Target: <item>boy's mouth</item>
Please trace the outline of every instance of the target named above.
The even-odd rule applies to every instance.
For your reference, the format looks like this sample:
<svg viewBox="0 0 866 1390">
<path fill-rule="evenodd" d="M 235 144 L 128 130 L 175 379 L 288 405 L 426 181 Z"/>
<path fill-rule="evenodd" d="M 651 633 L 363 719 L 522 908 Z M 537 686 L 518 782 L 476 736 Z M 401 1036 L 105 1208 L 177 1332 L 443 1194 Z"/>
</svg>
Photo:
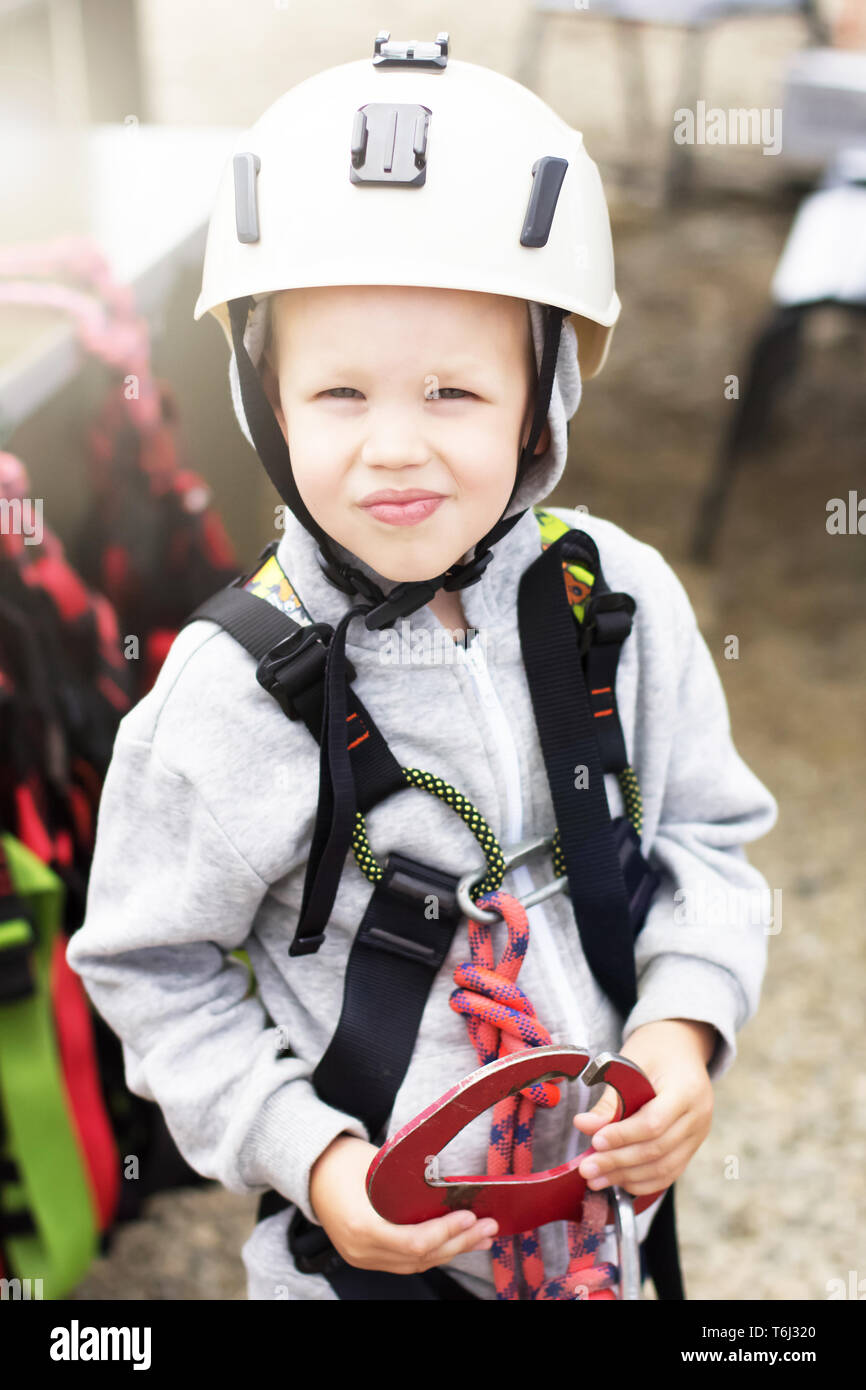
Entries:
<svg viewBox="0 0 866 1390">
<path fill-rule="evenodd" d="M 394 489 L 385 489 L 370 494 L 359 503 L 362 508 L 378 520 L 395 525 L 413 525 L 433 513 L 444 499 L 444 495 L 421 489 L 398 490 Z"/>
</svg>

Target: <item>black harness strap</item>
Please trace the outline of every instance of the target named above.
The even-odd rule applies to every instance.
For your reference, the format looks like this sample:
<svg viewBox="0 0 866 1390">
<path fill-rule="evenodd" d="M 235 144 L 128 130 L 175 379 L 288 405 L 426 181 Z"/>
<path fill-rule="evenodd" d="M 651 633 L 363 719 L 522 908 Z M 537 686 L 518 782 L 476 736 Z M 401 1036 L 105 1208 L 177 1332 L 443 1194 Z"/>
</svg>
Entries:
<svg viewBox="0 0 866 1390">
<path fill-rule="evenodd" d="M 598 983 L 624 1016 L 636 998 L 634 951 L 628 899 L 619 864 L 604 783 L 604 774 L 570 609 L 562 580 L 562 562 L 574 556 L 569 532 L 547 547 L 522 576 L 518 591 L 518 614 L 524 665 L 531 674 L 530 691 L 566 865 L 570 894 L 586 959 Z M 587 767 L 587 786 L 575 789 L 575 766 Z"/>
<path fill-rule="evenodd" d="M 360 1116 L 374 1141 L 384 1129 L 397 1091 L 408 1066 L 432 983 L 447 954 L 461 916 L 456 899 L 457 877 L 393 851 L 372 893 L 347 961 L 342 1009 L 337 1029 L 311 1080 L 318 1094 L 335 1108 Z M 220 623 L 249 650 L 281 685 L 278 700 L 285 713 L 293 701 L 307 714 L 309 731 L 320 742 L 323 726 L 314 719 L 317 703 L 310 684 L 299 694 L 303 680 L 322 682 L 323 662 L 319 660 L 317 673 L 307 666 L 297 675 L 298 637 L 310 632 L 265 601 L 232 585 L 199 607 L 187 621 L 201 616 Z M 359 808 L 365 811 L 409 784 L 374 722 L 352 691 L 347 702 L 353 717 L 346 727 Z M 251 633 L 254 614 L 260 612 L 268 640 L 283 639 L 273 651 L 264 654 L 265 635 Z M 277 654 L 295 645 L 295 657 Z M 325 651 L 319 636 L 315 645 Z"/>
<path fill-rule="evenodd" d="M 337 892 L 357 810 L 364 813 L 388 795 L 407 786 L 401 769 L 359 698 L 347 687 L 356 674 L 344 651 L 345 630 L 352 616 L 363 609 L 352 609 L 343 616 L 336 631 L 326 623 L 298 624 L 271 604 L 239 587 L 243 577 L 198 607 L 186 621 L 201 617 L 217 622 L 258 658 L 257 678 L 290 718 L 302 717 L 320 746 L 320 793 L 298 924 L 288 953 L 293 956 L 315 952 L 321 946 Z M 255 606 L 268 609 L 262 633 L 253 633 Z M 328 719 L 329 700 L 335 701 L 334 719 Z"/>
<path fill-rule="evenodd" d="M 376 1146 L 384 1142 L 388 1118 L 412 1056 L 430 990 L 451 945 L 462 914 L 456 900 L 457 878 L 393 850 L 388 856 L 383 879 L 376 885 L 353 943 L 346 966 L 341 1014 L 333 1037 L 311 1078 L 316 1094 L 334 1108 L 360 1117 Z M 301 1272 L 324 1274 L 340 1299 L 457 1299 L 474 1297 L 439 1269 L 420 1275 L 403 1276 L 355 1268 L 341 1258 L 321 1225 L 311 1223 L 297 1207 L 288 1228 L 288 1244 L 294 1263 Z M 281 1194 L 267 1193 L 260 1203 L 258 1220 L 289 1205 Z M 435 915 L 428 915 L 431 895 L 435 901 Z"/>
<path fill-rule="evenodd" d="M 569 532 L 547 547 L 521 578 L 518 594 L 519 625 L 525 666 L 533 675 L 530 687 L 558 827 L 562 838 L 571 897 L 585 956 L 597 980 L 625 1018 L 638 1000 L 629 896 L 619 868 L 605 789 L 602 747 L 609 757 L 619 757 L 616 740 L 623 741 L 618 716 L 614 735 L 599 736 L 586 685 L 594 680 L 613 687 L 621 636 L 615 654 L 598 657 L 586 681 L 573 631 L 573 619 L 562 584 L 562 561 L 583 559 L 585 534 Z M 646 1243 L 649 1269 L 660 1300 L 680 1300 L 685 1297 L 679 1263 L 672 1184 L 654 1217 Z M 624 612 L 605 584 L 595 616 L 613 614 L 617 629 L 606 634 L 611 645 L 624 628 Z M 574 786 L 574 765 L 586 765 L 589 785 L 578 789 Z"/>
<path fill-rule="evenodd" d="M 203 602 L 184 622 L 205 619 L 218 623 L 258 661 L 257 678 L 291 720 L 301 719 L 318 743 L 321 739 L 324 708 L 323 680 L 328 641 L 333 630 L 327 623 L 298 624 L 272 604 L 237 586 L 241 579 Z M 364 813 L 386 796 L 407 786 L 401 768 L 359 697 L 350 689 L 348 693 L 347 713 L 348 745 L 355 776 L 359 809 Z M 346 681 L 355 678 L 354 668 L 347 662 Z"/>
<path fill-rule="evenodd" d="M 185 619 L 184 626 L 199 619 L 208 619 L 220 625 L 259 662 L 280 643 L 292 637 L 297 638 L 307 630 L 304 625 L 298 624 L 273 605 L 239 587 L 247 576 L 240 576 L 238 580 L 205 600 Z"/>
<path fill-rule="evenodd" d="M 581 531 L 571 531 L 572 557 L 594 574 L 595 580 L 584 610 L 584 621 L 581 626 L 579 649 L 583 658 L 585 678 L 602 763 L 606 772 L 619 772 L 628 765 L 628 757 L 616 701 L 616 673 L 623 644 L 630 633 L 636 604 L 629 594 L 612 593 L 604 577 L 597 547 L 591 537 Z"/>
<path fill-rule="evenodd" d="M 315 1090 L 337 1109 L 362 1116 L 373 1143 L 381 1145 L 396 1092 L 408 1068 L 432 984 L 447 955 L 462 915 L 455 896 L 458 879 L 393 850 L 389 855 L 382 881 L 376 886 L 351 949 L 346 972 L 343 1005 L 337 1029 L 312 1078 Z M 383 1021 L 389 1045 L 382 1050 Z"/>
</svg>

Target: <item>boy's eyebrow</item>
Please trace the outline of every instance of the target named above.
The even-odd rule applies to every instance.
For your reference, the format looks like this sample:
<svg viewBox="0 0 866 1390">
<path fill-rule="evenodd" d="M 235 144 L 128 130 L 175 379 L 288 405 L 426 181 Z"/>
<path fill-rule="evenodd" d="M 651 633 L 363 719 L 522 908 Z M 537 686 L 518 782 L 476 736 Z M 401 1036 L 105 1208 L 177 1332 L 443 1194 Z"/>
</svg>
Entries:
<svg viewBox="0 0 866 1390">
<path fill-rule="evenodd" d="M 463 371 L 467 368 L 482 367 L 491 367 L 491 359 L 487 357 L 481 357 L 476 353 L 457 352 L 450 354 L 446 353 L 442 358 L 441 366 L 450 368 L 454 368 L 458 371 Z"/>
<path fill-rule="evenodd" d="M 311 377 L 316 377 L 326 374 L 349 375 L 376 374 L 376 366 L 367 359 L 353 362 L 336 355 L 332 358 L 324 357 L 318 365 L 300 368 L 300 372 Z M 440 375 L 443 371 L 490 370 L 493 365 L 488 357 L 458 352 L 450 355 L 444 355 L 437 360 L 431 353 L 430 364 L 420 370 L 422 376 L 433 373 L 437 368 Z"/>
</svg>

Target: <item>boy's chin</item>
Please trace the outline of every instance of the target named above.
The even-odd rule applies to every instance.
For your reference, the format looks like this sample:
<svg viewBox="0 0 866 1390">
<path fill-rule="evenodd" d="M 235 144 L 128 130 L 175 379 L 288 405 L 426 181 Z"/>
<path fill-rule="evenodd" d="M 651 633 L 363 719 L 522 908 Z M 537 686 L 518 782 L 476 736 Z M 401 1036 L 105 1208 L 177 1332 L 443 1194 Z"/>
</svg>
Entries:
<svg viewBox="0 0 866 1390">
<path fill-rule="evenodd" d="M 389 565 L 383 555 L 372 551 L 359 557 L 385 581 L 392 584 L 429 581 L 444 573 L 462 560 L 463 555 L 454 556 L 449 552 L 439 556 L 426 556 L 423 561 L 417 560 L 413 563 L 406 563 Z"/>
<path fill-rule="evenodd" d="M 418 534 L 410 536 L 410 527 L 400 536 L 357 536 L 350 531 L 342 533 L 342 539 L 338 539 L 338 529 L 324 525 L 337 549 L 350 564 L 359 561 L 371 572 L 375 581 L 390 585 L 405 583 L 430 581 L 473 555 L 474 547 L 454 553 L 453 537 L 441 536 L 435 539 L 428 536 L 425 542 Z"/>
</svg>

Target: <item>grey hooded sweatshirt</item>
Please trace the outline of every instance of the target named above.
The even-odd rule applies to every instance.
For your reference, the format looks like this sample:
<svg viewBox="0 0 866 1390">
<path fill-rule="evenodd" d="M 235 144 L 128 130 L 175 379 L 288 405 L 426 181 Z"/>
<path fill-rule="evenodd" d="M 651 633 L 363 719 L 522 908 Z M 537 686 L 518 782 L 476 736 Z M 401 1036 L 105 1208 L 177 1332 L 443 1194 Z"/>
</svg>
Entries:
<svg viewBox="0 0 866 1390">
<path fill-rule="evenodd" d="M 256 661 L 214 623 L 198 620 L 180 631 L 151 690 L 122 720 L 102 793 L 85 919 L 66 952 L 95 1006 L 122 1040 L 128 1086 L 158 1104 L 181 1153 L 196 1170 L 240 1194 L 275 1188 L 293 1205 L 257 1224 L 242 1251 L 251 1299 L 334 1299 L 324 1276 L 301 1274 L 291 1262 L 285 1233 L 295 1205 L 312 1221 L 308 1174 L 317 1157 L 341 1132 L 371 1139 L 358 1119 L 322 1103 L 309 1080 L 339 1021 L 347 954 L 373 888 L 349 854 L 324 942 L 317 954 L 290 959 L 287 949 L 297 922 L 317 803 L 320 750 L 302 722 L 289 721 L 255 679 Z M 518 980 L 555 1042 L 615 1052 L 639 1025 L 674 1017 L 705 1021 L 718 1031 L 708 1074 L 716 1081 L 735 1060 L 735 1035 L 757 1010 L 772 919 L 769 888 L 742 849 L 776 822 L 776 802 L 734 749 L 721 681 L 681 583 L 659 553 L 607 520 L 555 507 L 551 510 L 595 539 L 608 585 L 635 597 L 637 614 L 620 661 L 616 692 L 626 744 L 644 796 L 643 849 L 663 878 L 635 947 L 639 1000 L 625 1020 L 601 991 L 583 956 L 570 901 L 562 892 L 529 909 L 530 945 Z M 346 651 L 357 672 L 354 686 L 401 765 L 428 770 L 453 785 L 477 807 L 503 846 L 553 831 L 555 819 L 520 648 L 517 620 L 518 579 L 542 550 L 538 523 L 530 510 L 499 543 L 481 581 L 463 591 L 464 613 L 476 634 L 463 653 L 426 606 L 386 634 L 349 625 Z M 454 969 L 470 956 L 464 921 L 430 993 L 412 1058 L 389 1120 L 389 1136 L 479 1064 L 463 1018 L 449 1008 Z M 380 863 L 395 849 L 460 875 L 483 865 L 482 853 L 465 823 L 440 800 L 408 786 L 366 816 L 370 845 Z M 288 512 L 277 555 L 312 619 L 336 625 L 353 600 L 329 584 L 318 566 L 316 543 Z M 558 1106 L 537 1111 L 533 1168 L 554 1167 L 590 1144 L 571 1124 L 599 1095 L 577 1082 L 564 1086 Z M 485 1172 L 491 1116 L 475 1118 L 442 1153 L 441 1172 Z M 495 1297 L 489 1251 L 458 1256 L 446 1271 L 483 1299 Z M 538 459 L 516 501 L 523 508 L 546 498 L 560 473 L 565 449 L 551 449 Z M 506 876 L 503 887 L 520 898 L 551 879 L 550 857 L 538 855 Z M 542 1229 L 542 1253 L 551 1276 L 567 1265 L 565 1226 L 557 1222 Z M 625 812 L 616 776 L 605 776 L 611 816 Z M 248 972 L 230 953 L 246 949 L 257 988 L 248 993 Z M 597 1258 L 617 1259 L 611 1226 Z M 659 1202 L 637 1217 L 643 1240 Z M 492 928 L 496 958 L 504 945 L 502 925 Z"/>
</svg>

